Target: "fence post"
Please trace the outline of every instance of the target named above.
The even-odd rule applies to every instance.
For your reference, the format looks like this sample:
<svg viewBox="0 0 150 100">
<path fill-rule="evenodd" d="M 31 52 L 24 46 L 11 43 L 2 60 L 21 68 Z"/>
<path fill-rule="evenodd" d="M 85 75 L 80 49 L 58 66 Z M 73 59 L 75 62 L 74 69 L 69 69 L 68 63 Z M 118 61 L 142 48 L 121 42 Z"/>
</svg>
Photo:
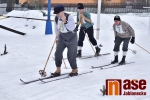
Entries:
<svg viewBox="0 0 150 100">
<path fill-rule="evenodd" d="M 52 33 L 52 27 L 50 19 L 50 15 L 51 7 L 51 0 L 48 0 L 48 21 L 46 21 L 46 26 L 45 35 L 53 34 Z"/>
</svg>

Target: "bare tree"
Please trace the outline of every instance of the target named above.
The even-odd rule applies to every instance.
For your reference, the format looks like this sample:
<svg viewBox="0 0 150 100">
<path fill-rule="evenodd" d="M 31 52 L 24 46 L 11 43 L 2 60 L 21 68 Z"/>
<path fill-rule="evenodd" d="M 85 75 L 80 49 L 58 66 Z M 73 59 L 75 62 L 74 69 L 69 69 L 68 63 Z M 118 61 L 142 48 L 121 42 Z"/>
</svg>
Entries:
<svg viewBox="0 0 150 100">
<path fill-rule="evenodd" d="M 15 0 L 7 0 L 7 5 L 6 12 L 8 12 L 12 11 L 15 3 Z"/>
<path fill-rule="evenodd" d="M 36 9 L 41 10 L 44 5 L 46 0 L 29 0 L 29 2 L 30 6 L 34 7 Z"/>
</svg>

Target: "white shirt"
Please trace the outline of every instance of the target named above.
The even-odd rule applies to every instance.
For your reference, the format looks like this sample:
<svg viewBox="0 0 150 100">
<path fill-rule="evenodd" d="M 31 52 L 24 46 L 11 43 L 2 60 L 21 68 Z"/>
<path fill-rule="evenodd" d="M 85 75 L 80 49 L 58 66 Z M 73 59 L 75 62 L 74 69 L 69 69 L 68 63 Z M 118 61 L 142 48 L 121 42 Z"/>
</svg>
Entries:
<svg viewBox="0 0 150 100">
<path fill-rule="evenodd" d="M 86 23 L 83 17 L 82 19 L 83 23 L 85 24 Z"/>
<path fill-rule="evenodd" d="M 118 25 L 120 26 L 116 26 L 116 31 L 121 34 L 125 33 L 122 28 L 122 25 Z"/>
<path fill-rule="evenodd" d="M 57 26 L 58 30 L 60 28 L 60 31 L 62 33 L 67 33 L 68 32 L 64 24 L 64 22 L 63 24 L 62 21 L 58 19 L 58 23 Z M 62 23 L 61 29 L 60 27 L 61 23 Z"/>
<path fill-rule="evenodd" d="M 75 28 L 75 22 L 73 16 L 69 15 L 68 18 L 68 23 L 66 24 L 63 23 L 62 28 L 61 26 L 61 31 L 59 32 L 63 33 L 66 33 L 66 30 L 68 33 L 67 28 L 69 31 L 73 31 Z M 59 35 L 58 30 L 60 26 L 60 22 L 62 22 L 58 20 L 58 21 L 57 25 L 55 21 L 54 23 L 55 29 L 55 34 L 57 34 L 58 35 L 57 40 L 59 39 Z"/>
</svg>

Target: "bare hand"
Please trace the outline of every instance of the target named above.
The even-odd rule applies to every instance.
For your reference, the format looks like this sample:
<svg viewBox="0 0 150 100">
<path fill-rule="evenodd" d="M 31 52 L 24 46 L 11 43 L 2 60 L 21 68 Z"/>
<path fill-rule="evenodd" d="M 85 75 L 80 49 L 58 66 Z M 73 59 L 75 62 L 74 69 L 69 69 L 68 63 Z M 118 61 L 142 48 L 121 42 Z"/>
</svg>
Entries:
<svg viewBox="0 0 150 100">
<path fill-rule="evenodd" d="M 66 23 L 66 16 L 64 16 L 60 19 L 62 19 L 62 22 Z"/>
<path fill-rule="evenodd" d="M 85 16 L 84 17 L 83 13 L 80 13 L 80 17 L 84 18 Z"/>
<path fill-rule="evenodd" d="M 55 41 L 57 46 L 58 43 L 58 40 Z"/>
<path fill-rule="evenodd" d="M 77 23 L 79 26 L 81 22 L 79 21 Z"/>
<path fill-rule="evenodd" d="M 80 20 L 81 25 L 82 24 L 84 24 L 83 19 L 82 17 Z"/>
</svg>

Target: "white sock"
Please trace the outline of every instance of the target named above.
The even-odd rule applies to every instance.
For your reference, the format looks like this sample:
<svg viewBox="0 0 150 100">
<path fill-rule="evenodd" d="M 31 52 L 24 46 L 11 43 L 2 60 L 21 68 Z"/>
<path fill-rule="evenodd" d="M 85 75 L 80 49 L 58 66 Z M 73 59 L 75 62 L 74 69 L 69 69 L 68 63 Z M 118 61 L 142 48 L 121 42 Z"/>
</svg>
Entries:
<svg viewBox="0 0 150 100">
<path fill-rule="evenodd" d="M 118 54 L 118 52 L 115 51 L 114 54 L 116 57 Z"/>
<path fill-rule="evenodd" d="M 126 56 L 127 55 L 127 51 L 123 51 L 123 56 Z"/>
<path fill-rule="evenodd" d="M 98 47 L 98 45 L 93 45 L 96 47 Z"/>
<path fill-rule="evenodd" d="M 80 46 L 78 46 L 78 50 L 82 50 L 82 47 Z"/>
</svg>

